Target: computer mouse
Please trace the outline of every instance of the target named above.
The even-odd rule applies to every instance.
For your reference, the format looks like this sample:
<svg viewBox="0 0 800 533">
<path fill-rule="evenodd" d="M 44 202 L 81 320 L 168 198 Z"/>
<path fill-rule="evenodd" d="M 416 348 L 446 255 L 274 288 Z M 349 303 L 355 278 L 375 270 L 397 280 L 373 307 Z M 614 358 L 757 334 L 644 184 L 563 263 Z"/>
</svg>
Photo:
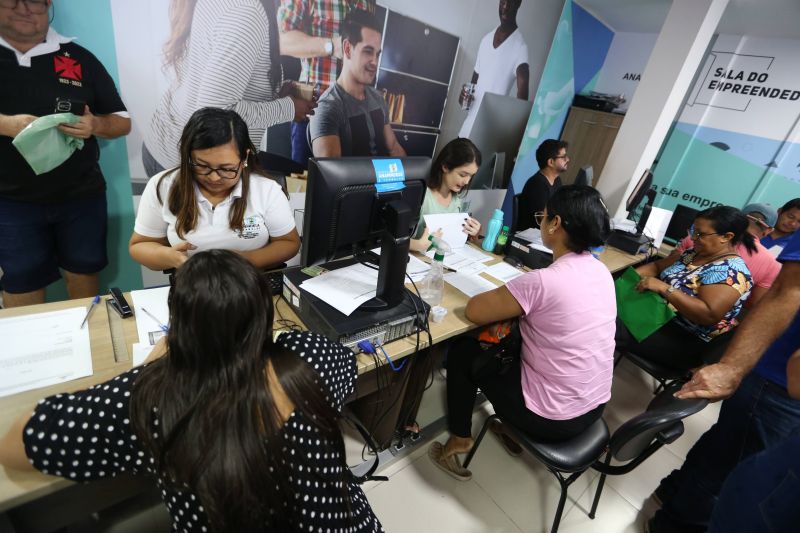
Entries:
<svg viewBox="0 0 800 533">
<path fill-rule="evenodd" d="M 517 258 L 512 256 L 506 255 L 503 260 L 516 268 L 522 268 L 523 265 L 521 261 Z"/>
</svg>

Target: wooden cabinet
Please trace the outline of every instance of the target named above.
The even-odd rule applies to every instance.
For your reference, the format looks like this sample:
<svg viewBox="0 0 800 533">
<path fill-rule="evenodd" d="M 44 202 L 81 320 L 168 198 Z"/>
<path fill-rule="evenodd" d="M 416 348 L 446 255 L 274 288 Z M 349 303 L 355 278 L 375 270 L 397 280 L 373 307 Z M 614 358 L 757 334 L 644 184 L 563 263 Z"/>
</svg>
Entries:
<svg viewBox="0 0 800 533">
<path fill-rule="evenodd" d="M 574 183 L 577 172 L 580 168 L 587 165 L 592 165 L 594 178 L 593 185 L 595 185 L 601 173 L 624 117 L 619 114 L 592 110 L 573 106 L 570 111 L 561 136 L 561 140 L 567 141 L 569 145 L 568 153 L 570 157 L 570 162 L 568 171 L 561 175 L 562 183 L 569 184 Z"/>
</svg>

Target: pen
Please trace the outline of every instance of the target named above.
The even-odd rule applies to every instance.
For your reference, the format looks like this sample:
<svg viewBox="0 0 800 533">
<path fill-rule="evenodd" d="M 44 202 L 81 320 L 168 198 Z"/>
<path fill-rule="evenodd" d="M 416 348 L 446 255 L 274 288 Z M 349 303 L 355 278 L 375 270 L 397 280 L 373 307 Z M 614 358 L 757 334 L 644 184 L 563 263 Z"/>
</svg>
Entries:
<svg viewBox="0 0 800 533">
<path fill-rule="evenodd" d="M 159 327 L 163 332 L 167 332 L 169 330 L 168 326 L 164 325 L 161 321 L 152 314 L 149 311 L 142 307 L 143 308 L 141 308 L 143 312 L 157 323 Z"/>
<path fill-rule="evenodd" d="M 86 324 L 93 310 L 99 302 L 100 300 L 100 295 L 96 295 L 93 300 L 81 324 L 80 329 L 84 329 L 83 328 Z"/>
</svg>

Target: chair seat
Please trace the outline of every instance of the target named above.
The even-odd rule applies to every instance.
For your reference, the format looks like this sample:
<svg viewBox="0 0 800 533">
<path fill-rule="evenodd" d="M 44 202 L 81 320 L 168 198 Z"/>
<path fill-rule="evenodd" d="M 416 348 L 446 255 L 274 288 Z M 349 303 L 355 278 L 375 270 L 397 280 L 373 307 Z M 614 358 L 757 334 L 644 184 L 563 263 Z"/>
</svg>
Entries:
<svg viewBox="0 0 800 533">
<path fill-rule="evenodd" d="M 584 470 L 596 461 L 604 452 L 610 437 L 608 427 L 603 419 L 599 418 L 587 429 L 579 435 L 567 441 L 553 442 L 538 442 L 523 434 L 518 431 L 514 431 L 519 443 L 546 465 L 562 472 L 576 472 Z"/>
</svg>

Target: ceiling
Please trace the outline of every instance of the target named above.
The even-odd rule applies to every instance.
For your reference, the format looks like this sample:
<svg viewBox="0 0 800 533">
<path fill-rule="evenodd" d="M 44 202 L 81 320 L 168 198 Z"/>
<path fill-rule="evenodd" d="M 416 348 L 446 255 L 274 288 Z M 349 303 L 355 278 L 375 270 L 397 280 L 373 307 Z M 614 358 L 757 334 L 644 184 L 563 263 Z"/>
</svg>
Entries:
<svg viewBox="0 0 800 533">
<path fill-rule="evenodd" d="M 716 33 L 762 37 L 800 39 L 800 0 L 730 0 Z M 659 33 L 673 0 L 574 0 L 616 32 Z"/>
</svg>

